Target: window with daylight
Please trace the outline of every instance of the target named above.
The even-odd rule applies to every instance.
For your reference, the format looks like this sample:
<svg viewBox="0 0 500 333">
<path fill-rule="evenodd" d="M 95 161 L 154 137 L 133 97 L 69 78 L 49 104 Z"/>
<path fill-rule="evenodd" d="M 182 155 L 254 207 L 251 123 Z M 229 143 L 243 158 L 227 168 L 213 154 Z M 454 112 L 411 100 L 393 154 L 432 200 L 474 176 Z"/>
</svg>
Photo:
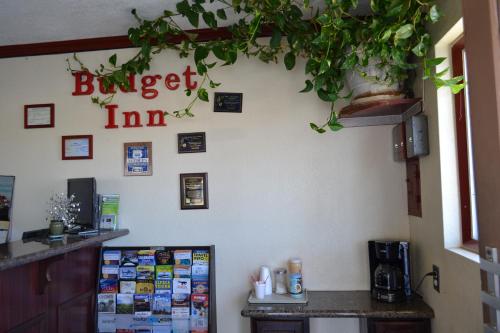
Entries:
<svg viewBox="0 0 500 333">
<path fill-rule="evenodd" d="M 477 227 L 476 201 L 474 177 L 474 169 L 472 153 L 473 149 L 471 138 L 470 114 L 468 90 L 467 87 L 454 97 L 456 137 L 458 177 L 459 181 L 458 187 L 459 191 L 462 243 L 462 245 L 468 249 L 477 251 L 478 232 Z M 466 49 L 463 36 L 452 45 L 452 60 L 453 76 L 464 75 L 466 83 L 467 81 L 467 64 Z"/>
</svg>

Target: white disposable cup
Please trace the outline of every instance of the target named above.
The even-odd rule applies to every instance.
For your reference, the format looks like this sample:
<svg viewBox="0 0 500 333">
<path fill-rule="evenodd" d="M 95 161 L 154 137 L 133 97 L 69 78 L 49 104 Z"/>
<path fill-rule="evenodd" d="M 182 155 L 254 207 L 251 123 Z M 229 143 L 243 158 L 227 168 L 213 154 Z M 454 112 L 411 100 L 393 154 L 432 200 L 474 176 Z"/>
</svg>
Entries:
<svg viewBox="0 0 500 333">
<path fill-rule="evenodd" d="M 264 299 L 265 297 L 265 293 L 266 285 L 265 283 L 261 283 L 257 282 L 254 284 L 255 294 L 256 298 L 259 299 Z"/>
</svg>

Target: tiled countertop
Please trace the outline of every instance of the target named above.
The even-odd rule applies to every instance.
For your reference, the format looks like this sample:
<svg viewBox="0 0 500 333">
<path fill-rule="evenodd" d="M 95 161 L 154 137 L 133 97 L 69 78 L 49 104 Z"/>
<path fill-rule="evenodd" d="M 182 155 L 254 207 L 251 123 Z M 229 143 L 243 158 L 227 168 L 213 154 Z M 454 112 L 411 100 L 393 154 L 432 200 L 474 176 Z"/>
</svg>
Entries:
<svg viewBox="0 0 500 333">
<path fill-rule="evenodd" d="M 287 304 L 249 304 L 241 311 L 241 315 L 245 317 L 276 319 L 284 319 L 293 317 L 298 318 L 331 318 L 335 317 L 340 318 L 376 318 L 399 319 L 421 319 L 434 317 L 434 312 L 422 299 L 417 296 L 412 299 L 402 303 L 383 303 L 372 299 L 369 291 L 308 291 L 309 301 L 307 305 Z"/>
</svg>

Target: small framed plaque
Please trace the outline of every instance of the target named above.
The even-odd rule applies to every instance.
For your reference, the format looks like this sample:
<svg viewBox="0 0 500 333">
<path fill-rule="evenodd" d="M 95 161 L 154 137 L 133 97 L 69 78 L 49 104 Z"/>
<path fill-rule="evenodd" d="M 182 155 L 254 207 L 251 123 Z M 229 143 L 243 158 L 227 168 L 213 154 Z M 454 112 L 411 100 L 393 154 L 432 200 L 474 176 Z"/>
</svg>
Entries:
<svg viewBox="0 0 500 333">
<path fill-rule="evenodd" d="M 152 142 L 135 142 L 133 143 L 124 143 L 124 176 L 152 176 Z"/>
<path fill-rule="evenodd" d="M 214 112 L 242 113 L 242 103 L 243 93 L 236 93 L 216 92 L 214 95 Z"/>
<path fill-rule="evenodd" d="M 206 152 L 206 141 L 205 132 L 198 132 L 194 133 L 178 133 L 178 153 L 195 153 Z"/>
<path fill-rule="evenodd" d="M 47 128 L 54 127 L 55 121 L 55 108 L 54 104 L 35 104 L 31 105 L 24 105 L 24 129 L 39 128 Z"/>
<path fill-rule="evenodd" d="M 180 174 L 180 185 L 181 207 L 182 210 L 189 209 L 208 209 L 208 192 L 207 173 L 188 173 L 186 174 Z"/>
<path fill-rule="evenodd" d="M 73 136 L 62 136 L 62 160 L 70 160 L 89 159 L 93 159 L 93 135 L 75 135 Z"/>
</svg>

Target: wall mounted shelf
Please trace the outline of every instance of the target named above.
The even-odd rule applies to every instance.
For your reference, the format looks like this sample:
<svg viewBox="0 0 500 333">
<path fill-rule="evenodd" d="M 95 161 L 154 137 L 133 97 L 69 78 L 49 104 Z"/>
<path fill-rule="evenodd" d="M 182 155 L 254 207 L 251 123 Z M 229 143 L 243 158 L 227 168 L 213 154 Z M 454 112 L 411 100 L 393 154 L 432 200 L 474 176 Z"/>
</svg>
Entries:
<svg viewBox="0 0 500 333">
<path fill-rule="evenodd" d="M 339 122 L 345 127 L 358 127 L 367 126 L 390 125 L 398 124 L 403 122 L 410 117 L 419 113 L 422 111 L 422 102 L 421 98 L 413 98 L 411 99 L 397 99 L 373 102 L 347 106 L 340 111 Z"/>
</svg>

